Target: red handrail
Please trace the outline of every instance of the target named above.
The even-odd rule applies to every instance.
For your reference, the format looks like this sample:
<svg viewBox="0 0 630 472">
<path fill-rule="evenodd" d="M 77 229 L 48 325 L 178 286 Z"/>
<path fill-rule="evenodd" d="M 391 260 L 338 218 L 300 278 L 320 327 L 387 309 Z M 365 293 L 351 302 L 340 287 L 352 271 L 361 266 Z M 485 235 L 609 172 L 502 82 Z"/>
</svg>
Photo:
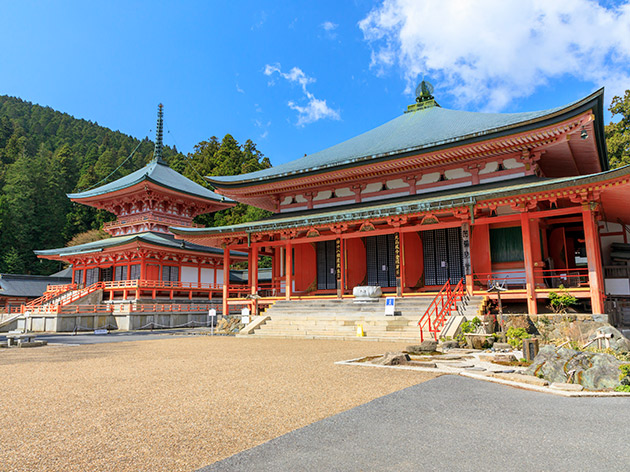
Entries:
<svg viewBox="0 0 630 472">
<path fill-rule="evenodd" d="M 456 303 L 462 299 L 464 294 L 463 277 L 456 286 L 454 292 L 449 281 L 447 281 L 438 293 L 420 319 L 418 323 L 420 330 L 421 341 L 424 341 L 424 327 L 427 326 L 429 333 L 433 333 L 436 341 L 439 333 L 443 327 L 448 316 L 450 316 L 452 310 L 456 308 Z M 433 323 L 430 318 L 434 315 Z"/>
</svg>

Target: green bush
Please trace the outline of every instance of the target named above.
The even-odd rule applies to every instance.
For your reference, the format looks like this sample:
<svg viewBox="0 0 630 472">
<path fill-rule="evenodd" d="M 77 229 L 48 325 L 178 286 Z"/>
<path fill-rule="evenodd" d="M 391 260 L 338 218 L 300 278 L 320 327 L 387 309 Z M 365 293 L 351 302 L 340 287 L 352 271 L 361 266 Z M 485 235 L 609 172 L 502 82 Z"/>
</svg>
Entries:
<svg viewBox="0 0 630 472">
<path fill-rule="evenodd" d="M 518 328 L 510 327 L 507 332 L 507 340 L 510 345 L 516 349 L 520 349 L 522 347 L 522 343 L 523 339 L 526 339 L 530 337 L 530 334 L 523 328 Z"/>
<path fill-rule="evenodd" d="M 466 340 L 464 334 L 469 333 L 474 333 L 477 329 L 482 323 L 480 319 L 475 316 L 472 320 L 463 322 L 460 329 L 460 334 L 456 338 L 458 342 L 462 345 Z"/>
<path fill-rule="evenodd" d="M 573 296 L 565 289 L 563 285 L 560 285 L 558 292 L 550 292 L 548 296 L 550 308 L 556 313 L 565 313 L 572 306 L 577 304 L 578 302 L 577 298 Z"/>
</svg>

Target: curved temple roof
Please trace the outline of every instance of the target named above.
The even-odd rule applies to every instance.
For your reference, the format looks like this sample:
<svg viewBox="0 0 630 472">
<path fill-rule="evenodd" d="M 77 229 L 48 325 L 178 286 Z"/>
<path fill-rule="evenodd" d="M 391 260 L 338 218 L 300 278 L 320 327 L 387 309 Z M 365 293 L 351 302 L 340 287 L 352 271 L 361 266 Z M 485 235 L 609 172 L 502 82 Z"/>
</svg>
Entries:
<svg viewBox="0 0 630 472">
<path fill-rule="evenodd" d="M 205 246 L 179 240 L 175 240 L 174 236 L 165 234 L 150 232 L 140 233 L 109 238 L 83 244 L 75 246 L 45 250 L 37 250 L 33 252 L 39 256 L 53 256 L 68 257 L 76 255 L 100 252 L 105 249 L 118 246 L 136 241 L 140 241 L 149 244 L 175 249 L 180 249 L 204 253 L 219 255 L 223 255 L 223 250 L 217 248 Z M 237 253 L 232 251 L 231 254 L 244 257 L 245 253 Z"/>
<path fill-rule="evenodd" d="M 183 176 L 169 167 L 164 161 L 158 160 L 153 160 L 144 167 L 134 172 L 115 181 L 96 188 L 82 192 L 67 195 L 71 200 L 80 199 L 98 196 L 127 188 L 146 180 L 150 181 L 167 188 L 183 193 L 209 200 L 227 203 L 232 202 L 232 200 L 217 194 Z"/>
<path fill-rule="evenodd" d="M 603 88 L 589 96 L 565 106 L 540 111 L 517 113 L 480 113 L 445 109 L 437 106 L 406 113 L 380 126 L 348 140 L 323 150 L 290 162 L 252 173 L 232 176 L 208 176 L 207 179 L 218 187 L 225 187 L 260 183 L 265 180 L 282 178 L 367 161 L 372 159 L 397 155 L 445 145 L 455 144 L 472 139 L 486 139 L 493 134 L 542 122 L 548 119 L 556 118 L 567 112 L 580 109 L 595 108 L 599 114 L 602 110 Z"/>
</svg>

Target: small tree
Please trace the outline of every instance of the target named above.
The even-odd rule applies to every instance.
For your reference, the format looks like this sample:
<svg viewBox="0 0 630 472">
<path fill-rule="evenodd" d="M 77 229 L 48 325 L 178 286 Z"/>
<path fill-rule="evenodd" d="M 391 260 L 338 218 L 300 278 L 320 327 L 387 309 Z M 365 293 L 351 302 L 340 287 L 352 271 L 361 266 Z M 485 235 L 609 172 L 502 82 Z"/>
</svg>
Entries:
<svg viewBox="0 0 630 472">
<path fill-rule="evenodd" d="M 570 294 L 566 288 L 561 284 L 558 292 L 550 292 L 548 296 L 550 308 L 556 313 L 566 313 L 568 309 L 572 306 L 577 304 L 578 302 L 577 298 Z"/>
</svg>

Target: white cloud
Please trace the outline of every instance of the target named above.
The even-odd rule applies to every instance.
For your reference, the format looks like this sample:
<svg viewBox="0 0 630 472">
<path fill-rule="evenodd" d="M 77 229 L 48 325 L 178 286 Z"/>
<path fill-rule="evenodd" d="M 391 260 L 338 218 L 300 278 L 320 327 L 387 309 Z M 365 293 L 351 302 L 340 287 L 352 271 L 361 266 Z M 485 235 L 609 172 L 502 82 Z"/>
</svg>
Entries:
<svg viewBox="0 0 630 472">
<path fill-rule="evenodd" d="M 475 104 L 489 110 L 501 110 L 516 98 L 527 96 L 550 79 L 570 75 L 580 80 L 607 86 L 607 94 L 620 95 L 630 84 L 630 0 L 614 7 L 606 7 L 593 0 L 532 0 L 526 1 L 484 0 L 473 2 L 466 0 L 442 0 L 438 3 L 412 0 L 384 0 L 358 24 L 372 49 L 371 66 L 378 75 L 398 66 L 407 82 L 407 92 L 413 91 L 417 81 L 425 75 L 431 78 L 443 93 L 451 93 L 462 105 Z"/>
<path fill-rule="evenodd" d="M 336 24 L 330 21 L 325 21 L 325 22 L 321 24 L 321 26 L 325 31 L 330 32 L 334 30 L 338 27 L 338 24 Z"/>
<path fill-rule="evenodd" d="M 280 64 L 271 65 L 267 64 L 264 70 L 265 75 L 272 77 L 277 74 L 292 83 L 296 83 L 300 86 L 307 101 L 307 105 L 300 105 L 294 101 L 289 101 L 288 106 L 292 109 L 298 112 L 298 119 L 295 125 L 302 126 L 323 119 L 328 119 L 339 120 L 340 116 L 339 112 L 328 107 L 326 100 L 316 98 L 312 93 L 307 90 L 307 85 L 315 82 L 315 79 L 308 76 L 298 67 L 293 67 L 288 73 L 282 72 Z M 272 80 L 269 85 L 274 85 Z"/>
<path fill-rule="evenodd" d="M 240 93 L 244 94 L 246 92 L 242 89 L 241 89 L 238 83 L 236 83 L 236 89 L 238 93 Z"/>
</svg>

